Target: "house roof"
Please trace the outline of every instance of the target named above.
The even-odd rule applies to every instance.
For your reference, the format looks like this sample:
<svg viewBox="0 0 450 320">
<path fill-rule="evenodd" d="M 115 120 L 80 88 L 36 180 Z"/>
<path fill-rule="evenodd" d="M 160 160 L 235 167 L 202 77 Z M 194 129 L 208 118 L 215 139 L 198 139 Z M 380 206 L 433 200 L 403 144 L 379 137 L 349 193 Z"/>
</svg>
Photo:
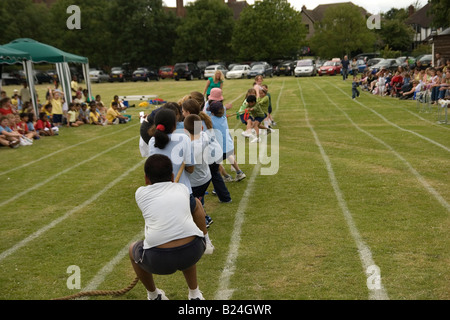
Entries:
<svg viewBox="0 0 450 320">
<path fill-rule="evenodd" d="M 342 3 L 337 3 L 323 4 L 319 5 L 315 8 L 313 10 L 309 10 L 304 6 L 303 5 L 302 11 L 306 16 L 310 18 L 312 22 L 319 21 L 323 19 L 325 13 L 328 8 L 333 7 L 344 4 L 349 4 L 355 6 L 356 6 L 354 3 L 350 2 L 346 2 Z M 356 7 L 360 8 L 362 16 L 367 14 L 367 11 L 363 8 L 358 6 Z"/>
<path fill-rule="evenodd" d="M 409 17 L 407 18 L 406 23 L 408 24 L 412 24 L 419 25 L 426 28 L 430 27 L 432 20 L 432 16 L 429 16 L 427 13 L 430 8 L 430 3 L 427 3 L 425 6 L 418 10 L 413 14 Z"/>
</svg>

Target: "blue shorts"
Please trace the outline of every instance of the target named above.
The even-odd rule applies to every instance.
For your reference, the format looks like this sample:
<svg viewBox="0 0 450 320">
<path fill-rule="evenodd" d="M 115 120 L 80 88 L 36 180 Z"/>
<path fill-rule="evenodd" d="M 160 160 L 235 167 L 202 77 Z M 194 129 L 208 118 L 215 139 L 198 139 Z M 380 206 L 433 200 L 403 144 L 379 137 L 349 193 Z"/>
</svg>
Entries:
<svg viewBox="0 0 450 320">
<path fill-rule="evenodd" d="M 53 114 L 52 117 L 52 122 L 55 123 L 62 123 L 62 114 Z"/>
<path fill-rule="evenodd" d="M 247 125 L 247 121 L 245 120 L 244 119 L 244 115 L 246 114 L 241 114 L 240 117 L 241 122 L 246 125 Z"/>
<path fill-rule="evenodd" d="M 252 122 L 253 121 L 256 121 L 260 123 L 262 123 L 266 117 L 251 117 Z"/>
<path fill-rule="evenodd" d="M 161 248 L 155 247 L 147 249 L 143 249 L 143 240 L 136 242 L 132 250 L 133 259 L 138 266 L 145 271 L 152 274 L 165 275 L 172 274 L 179 270 L 180 271 L 186 270 L 196 264 L 202 256 L 206 248 L 205 238 L 197 236 L 194 240 L 182 246 L 171 248 Z"/>
</svg>

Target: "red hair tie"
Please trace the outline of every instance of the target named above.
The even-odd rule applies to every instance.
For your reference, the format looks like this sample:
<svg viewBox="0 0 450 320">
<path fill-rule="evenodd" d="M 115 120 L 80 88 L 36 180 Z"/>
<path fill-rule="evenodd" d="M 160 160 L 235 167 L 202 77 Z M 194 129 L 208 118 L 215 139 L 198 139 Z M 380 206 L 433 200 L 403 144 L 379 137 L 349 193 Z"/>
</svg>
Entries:
<svg viewBox="0 0 450 320">
<path fill-rule="evenodd" d="M 165 126 L 161 124 L 160 124 L 158 125 L 157 125 L 156 129 L 163 132 L 165 131 Z"/>
</svg>

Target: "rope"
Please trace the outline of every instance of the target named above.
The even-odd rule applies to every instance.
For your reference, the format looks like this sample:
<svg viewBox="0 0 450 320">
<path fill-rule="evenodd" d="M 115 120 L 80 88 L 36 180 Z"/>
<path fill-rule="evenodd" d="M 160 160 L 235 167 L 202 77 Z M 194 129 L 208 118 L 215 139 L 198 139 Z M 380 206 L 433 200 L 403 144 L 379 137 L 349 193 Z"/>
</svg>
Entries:
<svg viewBox="0 0 450 320">
<path fill-rule="evenodd" d="M 63 297 L 52 299 L 53 300 L 69 300 L 78 298 L 86 296 L 120 296 L 125 294 L 135 287 L 135 286 L 139 281 L 139 277 L 136 277 L 128 286 L 122 289 L 118 290 L 99 290 L 80 292 L 79 293 Z M 178 183 L 182 173 L 184 171 L 185 167 L 185 163 L 183 162 L 179 170 L 175 179 L 175 182 Z"/>
<path fill-rule="evenodd" d="M 135 285 L 139 282 L 139 278 L 137 276 L 128 286 L 122 289 L 118 290 L 99 290 L 80 292 L 79 293 L 63 297 L 52 299 L 53 300 L 69 300 L 78 298 L 86 296 L 104 296 L 108 295 L 113 296 L 118 296 L 123 295 L 128 292 L 135 287 Z"/>
</svg>

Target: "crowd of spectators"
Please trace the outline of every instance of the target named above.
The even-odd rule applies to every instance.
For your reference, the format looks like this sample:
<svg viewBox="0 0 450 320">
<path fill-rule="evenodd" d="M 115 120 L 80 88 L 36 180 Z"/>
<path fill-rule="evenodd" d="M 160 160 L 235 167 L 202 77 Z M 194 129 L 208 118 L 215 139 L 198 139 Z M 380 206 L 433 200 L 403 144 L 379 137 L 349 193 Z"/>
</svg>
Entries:
<svg viewBox="0 0 450 320">
<path fill-rule="evenodd" d="M 375 71 L 369 70 L 363 73 L 360 79 L 353 79 L 358 82 L 362 89 L 376 95 L 395 97 L 404 100 L 412 99 L 415 100 L 426 95 L 431 104 L 436 104 L 441 100 L 450 100 L 450 58 L 444 60 L 438 52 L 436 55 L 434 66 L 425 68 L 419 65 L 414 65 L 398 66 L 397 70 L 382 69 Z"/>
<path fill-rule="evenodd" d="M 63 126 L 68 127 L 78 127 L 86 124 L 103 126 L 110 125 L 114 125 L 128 122 L 129 118 L 121 114 L 126 108 L 116 95 L 107 109 L 99 94 L 95 97 L 90 97 L 87 90 L 79 86 L 75 78 L 71 81 L 72 98 L 72 102 L 66 103 L 64 94 L 59 88 L 59 83 L 55 81 L 54 88 L 48 88 L 44 101 L 38 101 L 37 112 L 33 107 L 31 100 L 31 93 L 25 81 L 21 90 L 15 89 L 10 97 L 6 91 L 1 90 L 0 103 L 0 145 L 15 148 L 22 146 L 32 145 L 34 141 L 39 139 L 43 136 L 53 136 L 59 134 L 59 128 Z"/>
</svg>

